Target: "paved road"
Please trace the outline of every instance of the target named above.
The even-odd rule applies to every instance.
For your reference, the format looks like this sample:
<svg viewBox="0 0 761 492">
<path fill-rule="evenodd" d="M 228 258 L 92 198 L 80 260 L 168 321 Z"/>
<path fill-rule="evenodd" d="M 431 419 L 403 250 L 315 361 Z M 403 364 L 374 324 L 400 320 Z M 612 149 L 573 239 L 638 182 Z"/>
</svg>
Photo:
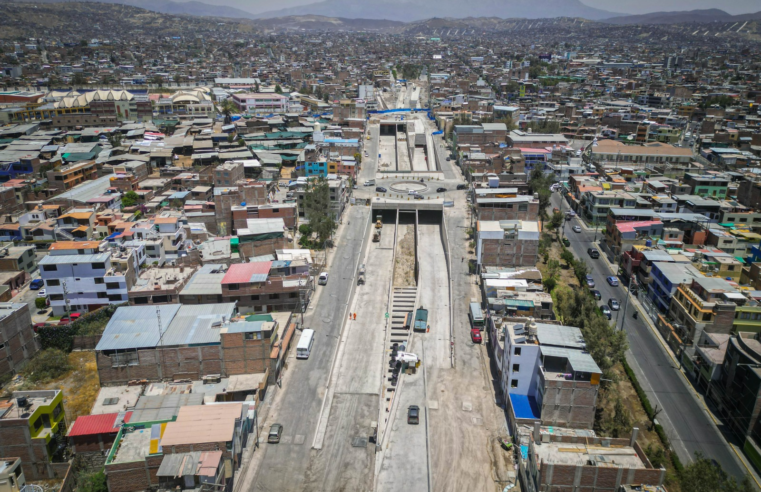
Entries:
<svg viewBox="0 0 761 492">
<path fill-rule="evenodd" d="M 629 345 L 627 359 L 638 377 L 652 404 L 664 409 L 659 418 L 681 460 L 686 463 L 692 461 L 695 452 L 700 452 L 705 456 L 716 460 L 729 475 L 737 477 L 743 477 L 747 472 L 700 402 L 696 398 L 677 368 L 649 326 L 642 319 L 634 320 L 631 315 L 633 307 L 630 302 L 623 325 L 628 335 Z M 579 219 L 574 219 L 565 224 L 565 232 L 571 243 L 571 249 L 592 268 L 597 290 L 601 292 L 602 304 L 612 297 L 619 299 L 623 308 L 625 301 L 625 290 L 624 286 L 612 287 L 604 280 L 610 273 L 604 259 L 593 260 L 585 253 L 594 240 L 594 231 L 572 232 L 571 226 L 577 224 Z M 560 194 L 554 193 L 552 199 L 553 206 L 561 207 Z M 567 204 L 563 200 L 563 209 L 568 209 Z M 617 320 L 615 311 L 612 319 Z"/>
<path fill-rule="evenodd" d="M 289 370 L 293 372 L 288 385 L 283 386 L 281 409 L 275 419 L 284 426 L 283 438 L 280 444 L 263 446 L 260 452 L 264 453 L 252 491 L 290 491 L 303 490 L 305 474 L 310 462 L 312 444 L 326 384 L 346 310 L 361 244 L 367 228 L 370 209 L 365 207 L 349 207 L 343 221 L 349 221 L 342 234 L 338 237 L 335 254 L 329 269 L 330 279 L 326 286 L 319 286 L 319 298 L 313 301 L 305 316 L 305 326 L 316 330 L 315 344 L 308 360 L 289 359 Z"/>
</svg>

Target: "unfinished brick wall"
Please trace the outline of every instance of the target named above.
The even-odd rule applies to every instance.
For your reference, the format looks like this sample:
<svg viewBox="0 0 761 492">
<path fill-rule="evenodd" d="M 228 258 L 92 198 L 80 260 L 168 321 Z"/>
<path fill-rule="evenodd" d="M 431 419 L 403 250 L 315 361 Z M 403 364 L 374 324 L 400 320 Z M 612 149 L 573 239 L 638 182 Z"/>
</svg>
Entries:
<svg viewBox="0 0 761 492">
<path fill-rule="evenodd" d="M 521 212 L 519 203 L 499 203 L 495 204 L 489 203 L 478 203 L 476 208 L 478 220 L 517 220 L 536 221 L 538 216 L 539 206 L 538 201 L 528 202 L 527 210 Z M 511 204 L 512 208 L 508 208 Z"/>
<path fill-rule="evenodd" d="M 23 471 L 28 480 L 41 480 L 54 478 L 53 470 L 49 468 L 49 460 L 45 440 L 31 438 L 29 430 L 29 422 L 25 419 L 0 420 L 0 457 L 17 457 L 21 459 Z"/>
<path fill-rule="evenodd" d="M 158 485 L 158 479 L 156 474 L 163 459 L 163 455 L 148 457 L 140 461 L 125 463 L 109 464 L 105 466 L 109 492 L 131 492 L 148 489 L 153 485 Z"/>
<path fill-rule="evenodd" d="M 594 423 L 595 407 L 599 386 L 592 385 L 588 382 L 580 381 L 548 380 L 545 384 L 545 393 L 542 402 L 542 425 L 549 425 L 573 428 L 591 429 Z"/>
<path fill-rule="evenodd" d="M 483 239 L 481 245 L 481 264 L 492 266 L 512 267 L 529 266 L 535 266 L 537 262 L 538 248 L 538 240 L 521 240 L 517 238 L 504 238 L 502 239 Z"/>
<path fill-rule="evenodd" d="M 269 366 L 270 362 L 269 356 L 272 349 L 269 339 L 259 340 L 244 340 L 244 333 L 229 333 L 227 334 L 222 334 L 222 348 L 225 365 L 228 375 L 259 373 L 265 372 Z"/>
<path fill-rule="evenodd" d="M 222 353 L 219 345 L 195 347 L 166 347 L 158 349 L 143 349 L 138 351 L 138 364 L 118 367 L 112 367 L 112 358 L 100 352 L 96 352 L 96 360 L 102 385 L 115 384 L 123 384 L 131 380 L 190 379 L 199 379 L 203 376 L 211 374 L 225 374 L 225 365 L 222 359 Z"/>
<path fill-rule="evenodd" d="M 542 460 L 540 475 L 540 490 L 544 492 L 616 492 L 622 484 L 641 484 L 656 485 L 661 484 L 665 475 L 665 470 L 656 469 L 597 466 L 579 464 L 575 465 L 546 463 Z"/>
</svg>

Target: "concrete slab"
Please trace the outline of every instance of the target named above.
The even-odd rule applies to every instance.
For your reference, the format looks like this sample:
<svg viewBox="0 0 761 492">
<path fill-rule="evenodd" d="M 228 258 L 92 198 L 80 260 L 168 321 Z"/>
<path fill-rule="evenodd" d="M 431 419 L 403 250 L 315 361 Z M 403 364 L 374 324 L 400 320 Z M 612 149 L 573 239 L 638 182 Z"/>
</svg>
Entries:
<svg viewBox="0 0 761 492">
<path fill-rule="evenodd" d="M 395 492 L 401 490 L 428 490 L 428 473 L 427 450 L 425 430 L 426 425 L 425 418 L 426 414 L 424 409 L 426 397 L 423 375 L 421 371 L 413 375 L 405 375 L 402 388 L 398 396 L 399 400 L 387 445 L 384 449 L 383 463 L 376 482 L 378 492 Z M 407 424 L 407 410 L 410 405 L 418 405 L 420 409 L 420 425 Z M 422 351 L 422 345 L 421 338 L 416 335 L 413 339 L 411 350 L 419 355 Z"/>
<path fill-rule="evenodd" d="M 299 490 L 319 492 L 330 490 L 372 490 L 375 465 L 375 446 L 369 443 L 367 447 L 352 447 L 352 440 L 356 437 L 368 437 L 372 433 L 370 427 L 361 423 L 373 421 L 377 417 L 378 396 L 363 394 L 335 394 L 330 411 L 326 435 L 323 447 L 313 455 L 306 475 L 304 487 Z"/>
<path fill-rule="evenodd" d="M 134 407 L 143 390 L 143 386 L 129 386 L 124 385 L 120 386 L 102 387 L 101 388 L 91 410 L 90 414 L 102 414 L 111 413 L 128 410 Z M 114 404 L 104 405 L 107 399 L 117 398 L 119 400 Z"/>
<path fill-rule="evenodd" d="M 378 154 L 380 154 L 378 169 L 379 172 L 393 172 L 397 170 L 396 151 L 396 142 L 394 136 L 386 136 L 382 135 L 379 137 Z"/>
<path fill-rule="evenodd" d="M 419 229 L 419 244 L 425 245 L 425 254 L 420 254 L 420 304 L 428 310 L 429 318 L 430 332 L 425 334 L 426 346 L 426 362 L 428 368 L 451 368 L 450 359 L 449 328 L 450 311 L 449 304 L 449 281 L 446 260 L 440 234 L 440 225 L 420 224 Z"/>
</svg>

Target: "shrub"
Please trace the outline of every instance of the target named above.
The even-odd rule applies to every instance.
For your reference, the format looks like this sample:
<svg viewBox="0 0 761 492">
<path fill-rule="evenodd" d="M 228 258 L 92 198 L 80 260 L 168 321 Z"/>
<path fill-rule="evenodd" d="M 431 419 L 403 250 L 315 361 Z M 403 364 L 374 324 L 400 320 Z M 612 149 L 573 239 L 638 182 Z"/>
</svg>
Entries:
<svg viewBox="0 0 761 492">
<path fill-rule="evenodd" d="M 47 303 L 46 298 L 39 297 L 35 299 L 35 307 L 40 310 L 44 309 L 47 307 Z"/>
<path fill-rule="evenodd" d="M 67 353 L 58 349 L 46 349 L 39 352 L 27 365 L 25 371 L 29 380 L 34 383 L 52 380 L 62 376 L 72 368 L 69 362 Z"/>
</svg>

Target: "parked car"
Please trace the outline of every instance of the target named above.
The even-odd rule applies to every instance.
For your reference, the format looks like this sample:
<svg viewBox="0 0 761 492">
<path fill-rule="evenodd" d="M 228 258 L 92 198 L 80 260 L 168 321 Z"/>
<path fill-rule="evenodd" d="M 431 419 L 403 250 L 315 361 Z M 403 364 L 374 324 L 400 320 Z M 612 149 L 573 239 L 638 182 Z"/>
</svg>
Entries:
<svg viewBox="0 0 761 492">
<path fill-rule="evenodd" d="M 44 281 L 41 279 L 34 279 L 30 284 L 30 289 L 32 290 L 36 290 L 41 289 L 44 285 Z"/>
<path fill-rule="evenodd" d="M 602 307 L 601 305 L 601 311 L 603 315 L 607 317 L 608 320 L 611 320 L 612 316 L 612 314 L 608 306 L 603 305 Z"/>
<path fill-rule="evenodd" d="M 578 225 L 576 225 L 572 227 L 572 230 L 576 233 L 580 233 L 581 231 L 581 227 Z"/>
<path fill-rule="evenodd" d="M 44 298 L 46 297 L 46 289 L 40 289 L 37 294 L 37 297 Z"/>
<path fill-rule="evenodd" d="M 475 328 L 471 329 L 471 338 L 473 343 L 482 343 L 482 336 L 480 331 L 478 328 Z"/>
<path fill-rule="evenodd" d="M 408 408 L 407 422 L 414 425 L 419 424 L 419 415 L 420 411 L 418 405 L 410 405 Z"/>
<path fill-rule="evenodd" d="M 466 190 L 468 188 L 467 184 L 458 184 L 456 188 L 458 190 Z"/>
<path fill-rule="evenodd" d="M 270 428 L 268 435 L 267 442 L 270 443 L 279 443 L 282 434 L 283 428 L 282 424 L 274 423 Z"/>
<path fill-rule="evenodd" d="M 589 256 L 594 259 L 598 259 L 600 256 L 600 255 L 599 251 L 595 248 L 588 248 L 587 253 L 588 251 Z"/>
<path fill-rule="evenodd" d="M 442 187 L 440 187 L 436 189 L 437 193 L 442 193 L 447 191 L 447 189 Z"/>
<path fill-rule="evenodd" d="M 374 186 L 375 184 L 375 180 L 373 179 L 369 179 L 371 180 L 366 180 L 363 184 L 363 186 Z"/>
<path fill-rule="evenodd" d="M 326 285 L 328 281 L 328 278 L 329 276 L 327 272 L 323 272 L 319 275 L 318 280 L 318 285 Z"/>
<path fill-rule="evenodd" d="M 586 275 L 586 278 L 585 278 L 587 286 L 590 288 L 594 288 L 595 286 L 595 282 L 592 276 L 590 275 Z"/>
<path fill-rule="evenodd" d="M 451 159 L 452 158 L 448 157 L 446 159 L 447 162 L 451 161 Z"/>
<path fill-rule="evenodd" d="M 81 313 L 75 312 L 76 313 L 72 313 L 69 315 L 65 315 L 59 320 L 58 325 L 58 326 L 67 325 L 75 321 L 79 318 L 81 317 Z"/>
<path fill-rule="evenodd" d="M 601 300 L 601 294 L 599 290 L 591 290 L 591 292 L 595 300 Z"/>
<path fill-rule="evenodd" d="M 608 302 L 608 305 L 612 311 L 618 311 L 620 308 L 620 304 L 618 300 L 614 298 L 610 298 Z"/>
<path fill-rule="evenodd" d="M 421 200 L 425 198 L 421 195 L 417 193 L 413 195 L 413 198 L 417 200 Z"/>
<path fill-rule="evenodd" d="M 409 190 L 408 193 L 408 195 L 414 195 L 418 194 L 418 191 L 414 190 Z"/>
<path fill-rule="evenodd" d="M 608 276 L 606 279 L 609 285 L 616 287 L 619 285 L 619 281 L 617 277 L 613 276 Z"/>
<path fill-rule="evenodd" d="M 377 192 L 383 193 L 387 192 L 387 189 L 379 186 L 380 187 L 376 187 L 375 190 Z"/>
</svg>

